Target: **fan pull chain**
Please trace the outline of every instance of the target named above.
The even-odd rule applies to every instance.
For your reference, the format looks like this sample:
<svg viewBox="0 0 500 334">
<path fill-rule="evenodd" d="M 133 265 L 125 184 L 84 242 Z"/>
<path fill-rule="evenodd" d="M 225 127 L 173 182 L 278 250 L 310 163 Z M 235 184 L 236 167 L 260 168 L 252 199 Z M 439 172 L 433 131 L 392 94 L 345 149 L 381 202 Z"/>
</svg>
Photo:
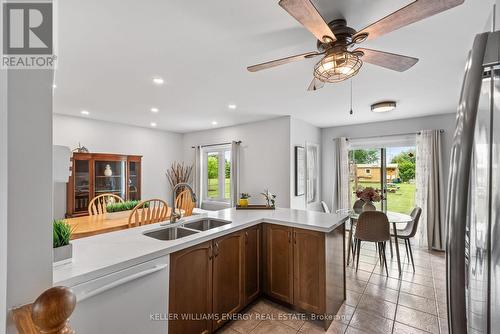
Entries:
<svg viewBox="0 0 500 334">
<path fill-rule="evenodd" d="M 350 82 L 350 115 L 353 115 L 353 80 L 351 77 Z"/>
</svg>

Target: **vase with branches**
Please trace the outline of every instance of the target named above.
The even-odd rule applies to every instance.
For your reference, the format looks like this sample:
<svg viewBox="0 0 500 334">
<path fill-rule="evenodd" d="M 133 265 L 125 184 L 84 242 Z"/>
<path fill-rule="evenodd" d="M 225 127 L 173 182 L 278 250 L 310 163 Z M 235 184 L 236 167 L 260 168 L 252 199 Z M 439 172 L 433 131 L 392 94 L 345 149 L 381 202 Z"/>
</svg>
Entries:
<svg viewBox="0 0 500 334">
<path fill-rule="evenodd" d="M 192 165 L 187 165 L 183 162 L 173 162 L 170 168 L 167 170 L 166 175 L 171 187 L 174 188 L 177 184 L 182 183 L 190 183 L 193 167 Z M 185 189 L 179 188 L 177 190 L 176 197 Z"/>
</svg>

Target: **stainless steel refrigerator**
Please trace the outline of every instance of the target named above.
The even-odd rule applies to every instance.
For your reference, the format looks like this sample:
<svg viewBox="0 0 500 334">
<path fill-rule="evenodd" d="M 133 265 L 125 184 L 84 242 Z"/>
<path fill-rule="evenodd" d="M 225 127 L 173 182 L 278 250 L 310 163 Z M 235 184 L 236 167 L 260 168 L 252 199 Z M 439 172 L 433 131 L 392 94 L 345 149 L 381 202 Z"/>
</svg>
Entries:
<svg viewBox="0 0 500 334">
<path fill-rule="evenodd" d="M 490 32 L 477 35 L 468 59 L 457 116 L 451 159 L 446 215 L 448 231 L 447 248 L 447 286 L 449 329 L 452 334 L 469 333 L 500 333 L 500 169 L 500 32 Z"/>
</svg>

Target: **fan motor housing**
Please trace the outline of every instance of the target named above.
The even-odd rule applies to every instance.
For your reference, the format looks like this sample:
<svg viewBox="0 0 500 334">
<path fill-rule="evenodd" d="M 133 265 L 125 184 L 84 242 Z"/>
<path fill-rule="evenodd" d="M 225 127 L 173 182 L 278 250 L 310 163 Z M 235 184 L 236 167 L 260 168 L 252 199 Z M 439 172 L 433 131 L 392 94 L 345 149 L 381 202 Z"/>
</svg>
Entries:
<svg viewBox="0 0 500 334">
<path fill-rule="evenodd" d="M 318 51 L 323 52 L 333 48 L 341 47 L 347 48 L 348 45 L 352 43 L 353 39 L 353 35 L 356 34 L 356 30 L 352 28 L 347 26 L 347 23 L 345 19 L 338 19 L 331 21 L 328 25 L 334 34 L 337 39 L 333 42 L 325 43 L 321 41 L 317 40 L 317 47 Z"/>
</svg>

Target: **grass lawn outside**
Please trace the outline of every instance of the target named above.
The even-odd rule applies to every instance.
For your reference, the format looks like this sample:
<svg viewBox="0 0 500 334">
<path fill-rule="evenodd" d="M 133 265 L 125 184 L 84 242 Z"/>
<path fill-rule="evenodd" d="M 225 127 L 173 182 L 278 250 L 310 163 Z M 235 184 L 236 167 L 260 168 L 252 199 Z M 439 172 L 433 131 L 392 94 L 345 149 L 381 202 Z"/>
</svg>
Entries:
<svg viewBox="0 0 500 334">
<path fill-rule="evenodd" d="M 415 203 L 415 196 L 416 188 L 415 184 L 405 183 L 397 184 L 398 189 L 394 193 L 388 192 L 387 195 L 387 210 L 400 213 L 409 214 L 414 207 Z M 376 189 L 380 189 L 380 183 L 360 182 L 359 185 L 363 187 L 372 187 Z M 352 194 L 352 203 L 357 200 L 356 195 Z M 375 203 L 377 209 L 380 209 L 380 203 Z"/>
<path fill-rule="evenodd" d="M 208 197 L 211 198 L 216 198 L 223 197 L 218 194 L 218 179 L 208 179 Z M 229 179 L 225 179 L 225 198 L 228 199 L 230 198 L 230 179 L 228 178 Z"/>
</svg>

